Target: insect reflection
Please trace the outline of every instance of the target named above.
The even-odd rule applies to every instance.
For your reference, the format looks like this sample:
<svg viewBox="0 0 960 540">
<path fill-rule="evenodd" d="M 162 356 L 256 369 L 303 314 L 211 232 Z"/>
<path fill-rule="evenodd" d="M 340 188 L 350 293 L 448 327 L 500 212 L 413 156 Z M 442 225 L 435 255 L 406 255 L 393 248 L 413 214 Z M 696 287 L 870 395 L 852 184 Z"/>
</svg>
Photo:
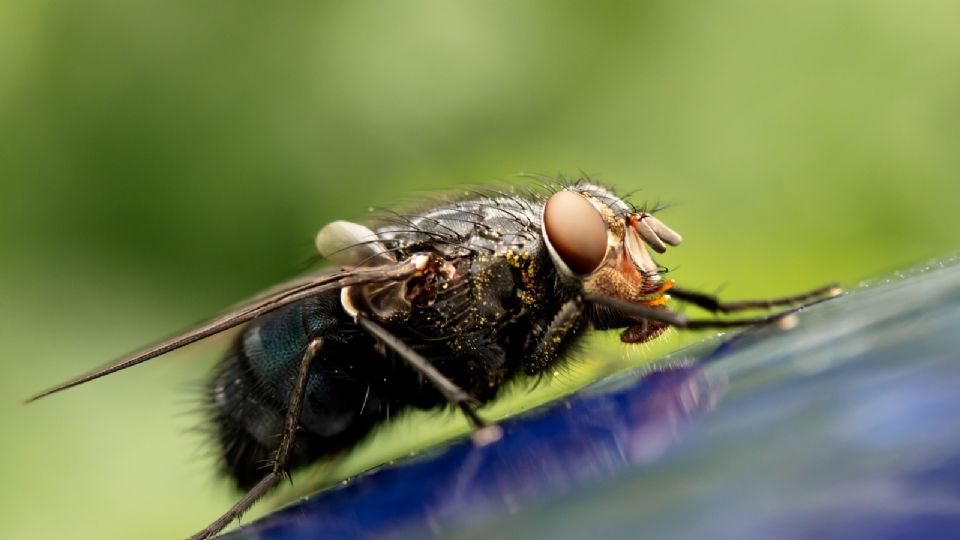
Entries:
<svg viewBox="0 0 960 540">
<path fill-rule="evenodd" d="M 38 393 L 31 401 L 132 366 L 236 326 L 246 325 L 206 385 L 209 418 L 216 436 L 222 470 L 245 494 L 230 510 L 191 538 L 213 537 L 296 468 L 351 450 L 374 428 L 405 408 L 428 409 L 449 405 L 459 408 L 474 427 L 476 441 L 495 439 L 499 432 L 477 413 L 477 407 L 494 399 L 506 381 L 552 371 L 587 329 L 619 329 L 624 343 L 642 343 L 656 338 L 669 327 L 693 329 L 746 326 L 776 320 L 789 311 L 759 317 L 691 319 L 666 307 L 671 298 L 721 313 L 796 305 L 839 293 L 832 285 L 785 298 L 725 303 L 709 295 L 684 289 L 667 279 L 650 254 L 678 245 L 683 238 L 651 213 L 637 209 L 605 187 L 585 180 L 517 193 L 487 192 L 438 205 L 417 215 L 396 215 L 374 228 L 340 220 L 325 226 L 316 237 L 318 251 L 337 266 L 284 284 L 184 334 L 124 357 L 102 369 Z"/>
</svg>

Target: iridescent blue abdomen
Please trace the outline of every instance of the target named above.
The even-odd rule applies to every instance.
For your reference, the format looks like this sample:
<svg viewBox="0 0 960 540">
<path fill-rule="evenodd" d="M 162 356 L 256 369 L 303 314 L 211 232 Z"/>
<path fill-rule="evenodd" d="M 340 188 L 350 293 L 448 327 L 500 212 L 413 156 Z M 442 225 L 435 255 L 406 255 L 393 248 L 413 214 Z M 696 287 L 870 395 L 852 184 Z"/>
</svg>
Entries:
<svg viewBox="0 0 960 540">
<path fill-rule="evenodd" d="M 388 414 L 389 408 L 383 386 L 375 383 L 383 380 L 388 367 L 383 357 L 376 353 L 369 338 L 359 332 L 339 306 L 339 291 L 334 290 L 284 307 L 253 320 L 241 333 L 230 352 L 220 363 L 210 384 L 211 407 L 217 438 L 222 448 L 224 471 L 235 479 L 241 488 L 249 488 L 262 477 L 276 446 L 292 385 L 308 342 L 315 338 L 322 338 L 325 344 L 311 366 L 301 418 L 302 432 L 295 443 L 292 467 L 314 461 L 319 457 L 336 453 L 353 444 Z"/>
</svg>

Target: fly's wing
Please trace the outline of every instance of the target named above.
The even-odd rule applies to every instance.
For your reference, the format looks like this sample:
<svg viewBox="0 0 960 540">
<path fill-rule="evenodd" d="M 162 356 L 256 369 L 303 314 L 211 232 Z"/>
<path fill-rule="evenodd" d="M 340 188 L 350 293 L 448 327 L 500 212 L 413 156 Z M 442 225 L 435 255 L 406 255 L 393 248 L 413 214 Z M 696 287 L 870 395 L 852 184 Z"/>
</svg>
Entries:
<svg viewBox="0 0 960 540">
<path fill-rule="evenodd" d="M 331 289 L 336 289 L 349 286 L 405 280 L 423 272 L 429 264 L 429 257 L 425 255 L 416 255 L 403 261 L 389 265 L 356 268 L 329 272 L 298 278 L 239 305 L 218 317 L 195 328 L 142 350 L 130 354 L 92 372 L 52 387 L 26 399 L 27 403 L 130 367 L 237 326 L 276 309 Z"/>
</svg>

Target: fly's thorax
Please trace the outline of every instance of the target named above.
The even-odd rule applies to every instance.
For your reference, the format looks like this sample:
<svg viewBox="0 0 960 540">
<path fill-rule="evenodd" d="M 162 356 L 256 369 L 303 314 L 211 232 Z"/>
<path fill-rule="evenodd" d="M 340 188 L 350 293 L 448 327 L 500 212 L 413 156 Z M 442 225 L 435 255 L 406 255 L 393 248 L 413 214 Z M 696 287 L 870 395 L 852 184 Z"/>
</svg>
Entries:
<svg viewBox="0 0 960 540">
<path fill-rule="evenodd" d="M 377 235 L 386 247 L 400 258 L 421 250 L 433 251 L 451 260 L 462 258 L 496 254 L 502 252 L 502 247 L 508 245 L 521 246 L 538 241 L 540 202 L 505 196 L 501 197 L 480 197 L 476 199 L 449 202 L 419 214 L 395 217 L 377 229 Z"/>
<path fill-rule="evenodd" d="M 392 253 L 399 261 L 415 253 L 426 252 L 438 255 L 446 261 L 449 270 L 439 273 L 427 274 L 387 286 L 365 287 L 361 292 L 351 291 L 345 299 L 345 305 L 373 309 L 373 313 L 383 318 L 402 317 L 419 308 L 436 307 L 442 315 L 457 319 L 463 318 L 457 311 L 465 312 L 475 321 L 494 320 L 520 293 L 525 302 L 532 303 L 541 295 L 536 276 L 542 265 L 537 263 L 541 243 L 539 225 L 541 202 L 503 195 L 477 198 L 446 203 L 417 215 L 395 216 L 376 229 L 376 236 L 383 248 L 378 251 Z"/>
</svg>

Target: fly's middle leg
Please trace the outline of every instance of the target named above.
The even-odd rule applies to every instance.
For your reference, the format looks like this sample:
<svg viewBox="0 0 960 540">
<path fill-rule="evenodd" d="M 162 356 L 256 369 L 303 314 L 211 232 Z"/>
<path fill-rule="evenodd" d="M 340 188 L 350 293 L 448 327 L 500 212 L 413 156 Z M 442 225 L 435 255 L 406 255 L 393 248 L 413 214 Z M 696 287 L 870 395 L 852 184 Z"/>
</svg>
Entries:
<svg viewBox="0 0 960 540">
<path fill-rule="evenodd" d="M 541 372 L 556 361 L 562 344 L 570 333 L 577 325 L 581 318 L 583 310 L 583 302 L 576 298 L 564 304 L 557 313 L 539 338 L 536 346 L 530 356 L 527 368 L 528 373 L 533 374 Z"/>
<path fill-rule="evenodd" d="M 500 438 L 501 432 L 500 428 L 496 426 L 489 426 L 476 412 L 477 401 L 465 391 L 439 371 L 424 357 L 385 328 L 365 315 L 358 313 L 357 324 L 367 332 L 397 354 L 400 358 L 421 375 L 442 394 L 449 403 L 461 410 L 474 429 L 473 440 L 479 444 L 486 444 Z"/>
</svg>

